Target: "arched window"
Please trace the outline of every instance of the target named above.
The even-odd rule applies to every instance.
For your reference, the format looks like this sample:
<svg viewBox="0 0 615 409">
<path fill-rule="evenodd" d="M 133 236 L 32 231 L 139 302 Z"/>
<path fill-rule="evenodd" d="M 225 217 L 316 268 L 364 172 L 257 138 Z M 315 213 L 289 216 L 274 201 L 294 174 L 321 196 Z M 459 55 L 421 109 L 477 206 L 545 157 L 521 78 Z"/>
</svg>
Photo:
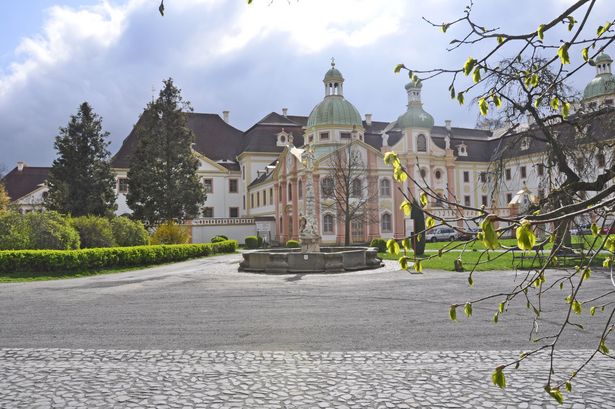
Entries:
<svg viewBox="0 0 615 409">
<path fill-rule="evenodd" d="M 278 194 L 278 198 L 276 199 L 280 202 L 282 202 L 282 187 L 283 186 L 279 185 Z"/>
<path fill-rule="evenodd" d="M 352 182 L 351 196 L 354 197 L 361 197 L 362 195 L 362 181 L 359 179 L 354 179 Z"/>
<path fill-rule="evenodd" d="M 287 191 L 288 201 L 291 201 L 292 199 L 292 184 L 289 182 L 287 186 Z"/>
<path fill-rule="evenodd" d="M 328 234 L 333 234 L 335 233 L 334 228 L 334 220 L 333 215 L 329 214 L 325 214 L 323 217 L 323 233 Z"/>
<path fill-rule="evenodd" d="M 288 219 L 288 234 L 291 235 L 293 234 L 293 221 L 292 216 L 289 216 Z"/>
<path fill-rule="evenodd" d="M 390 197 L 391 195 L 391 184 L 389 179 L 382 179 L 380 182 L 380 196 L 385 197 Z"/>
<path fill-rule="evenodd" d="M 303 197 L 303 184 L 301 179 L 299 179 L 298 184 L 298 199 L 302 199 Z"/>
<path fill-rule="evenodd" d="M 388 233 L 392 232 L 392 222 L 391 215 L 388 213 L 384 213 L 381 217 L 381 232 L 384 233 Z"/>
<path fill-rule="evenodd" d="M 333 196 L 334 183 L 332 178 L 330 177 L 326 177 L 322 179 L 321 188 L 322 196 L 326 197 L 330 197 Z"/>
<path fill-rule="evenodd" d="M 425 135 L 421 134 L 420 133 L 417 137 L 417 151 L 420 152 L 426 152 L 427 150 L 427 143 Z"/>
</svg>

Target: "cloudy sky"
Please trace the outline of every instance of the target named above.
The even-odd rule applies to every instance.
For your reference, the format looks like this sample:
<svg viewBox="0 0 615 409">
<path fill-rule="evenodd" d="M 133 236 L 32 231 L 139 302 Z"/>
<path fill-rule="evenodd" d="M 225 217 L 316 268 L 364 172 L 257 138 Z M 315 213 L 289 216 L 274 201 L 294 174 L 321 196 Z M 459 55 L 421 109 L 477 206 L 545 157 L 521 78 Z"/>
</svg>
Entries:
<svg viewBox="0 0 615 409">
<path fill-rule="evenodd" d="M 5 0 L 0 21 L 0 164 L 10 170 L 19 159 L 33 166 L 48 166 L 55 156 L 53 141 L 59 127 L 64 126 L 82 101 L 89 101 L 103 118 L 104 128 L 111 133 L 111 152 L 115 153 L 153 93 L 159 90 L 162 79 L 172 77 L 198 113 L 231 110 L 231 123 L 242 131 L 270 112 L 288 106 L 290 114 L 306 115 L 323 97 L 322 78 L 333 55 L 346 79 L 345 95 L 363 114 L 372 112 L 375 120 L 392 121 L 405 110 L 406 97 L 403 88 L 408 76 L 392 74 L 393 67 L 400 62 L 419 68 L 460 66 L 468 56 L 466 51 L 449 53 L 444 50 L 452 37 L 443 35 L 422 21 L 423 16 L 441 22 L 459 16 L 466 2 L 461 0 L 257 0 L 249 7 L 244 0 L 166 0 L 166 12 L 163 18 L 157 12 L 159 0 Z M 476 0 L 478 16 L 485 23 L 516 31 L 534 30 L 545 16 L 572 4 L 572 0 Z M 477 113 L 448 99 L 447 83 L 436 79 L 425 84 L 423 94 L 425 108 L 435 116 L 437 125 L 450 118 L 457 126 L 474 126 Z M 615 1 L 598 0 L 597 21 L 615 15 Z M 582 88 L 595 73 L 586 70 L 578 76 L 576 86 Z"/>
</svg>

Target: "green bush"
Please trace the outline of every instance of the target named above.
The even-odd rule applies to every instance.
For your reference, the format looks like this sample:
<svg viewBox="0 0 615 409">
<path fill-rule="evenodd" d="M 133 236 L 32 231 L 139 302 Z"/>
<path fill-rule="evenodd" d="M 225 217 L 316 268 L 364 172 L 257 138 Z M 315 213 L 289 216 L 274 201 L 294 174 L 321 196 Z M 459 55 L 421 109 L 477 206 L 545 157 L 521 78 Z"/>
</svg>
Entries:
<svg viewBox="0 0 615 409">
<path fill-rule="evenodd" d="M 299 242 L 295 240 L 288 240 L 286 243 L 286 247 L 289 248 L 299 248 L 300 246 Z"/>
<path fill-rule="evenodd" d="M 259 241 L 257 236 L 249 236 L 245 238 L 245 244 L 246 248 L 251 249 L 255 249 L 259 247 Z"/>
<path fill-rule="evenodd" d="M 95 216 L 82 216 L 72 219 L 72 224 L 79 233 L 81 244 L 81 248 L 93 248 L 112 247 L 116 246 L 111 224 L 107 218 Z"/>
<path fill-rule="evenodd" d="M 0 212 L 0 250 L 17 249 L 26 249 L 31 248 L 30 232 L 30 228 L 24 216 L 14 211 Z"/>
<path fill-rule="evenodd" d="M 72 225 L 69 217 L 64 216 L 54 211 L 48 211 L 44 212 L 32 212 L 25 215 L 26 222 L 30 228 L 30 249 L 42 249 L 61 250 L 78 249 L 80 246 L 80 238 L 78 233 Z"/>
<path fill-rule="evenodd" d="M 227 236 L 223 235 L 218 235 L 214 237 L 218 238 L 222 238 L 225 241 L 230 239 Z"/>
<path fill-rule="evenodd" d="M 187 227 L 179 225 L 172 221 L 170 221 L 163 224 L 159 225 L 154 233 L 151 238 L 151 244 L 155 245 L 166 244 L 187 244 L 190 240 L 190 235 Z"/>
<path fill-rule="evenodd" d="M 16 250 L 0 251 L 0 274 L 21 273 L 33 273 L 43 275 L 47 273 L 64 273 L 93 271 L 101 269 L 143 266 L 171 262 L 175 262 L 193 258 L 203 257 L 219 253 L 230 253 L 235 251 L 237 247 L 237 242 L 231 240 L 218 243 L 196 244 L 145 246 L 102 248 L 75 250 Z"/>
<path fill-rule="evenodd" d="M 218 236 L 214 236 L 211 240 L 212 243 L 216 243 L 228 240 L 227 236 L 219 235 Z"/>
<path fill-rule="evenodd" d="M 378 252 L 385 252 L 387 251 L 386 244 L 386 240 L 381 238 L 376 238 L 372 240 L 370 244 L 370 247 L 374 247 L 378 249 Z"/>
<path fill-rule="evenodd" d="M 110 222 L 114 240 L 118 246 L 123 247 L 147 245 L 149 242 L 149 235 L 141 221 L 134 221 L 126 217 L 114 217 Z"/>
</svg>

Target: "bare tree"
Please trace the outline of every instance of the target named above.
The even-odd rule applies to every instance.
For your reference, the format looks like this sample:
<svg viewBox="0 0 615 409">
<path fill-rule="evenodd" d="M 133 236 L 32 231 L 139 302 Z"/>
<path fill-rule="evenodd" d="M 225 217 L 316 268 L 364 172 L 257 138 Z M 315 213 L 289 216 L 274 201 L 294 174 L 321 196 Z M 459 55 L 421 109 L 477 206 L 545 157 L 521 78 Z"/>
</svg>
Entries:
<svg viewBox="0 0 615 409">
<path fill-rule="evenodd" d="M 377 210 L 377 199 L 378 195 L 376 181 L 370 180 L 368 173 L 367 165 L 364 160 L 360 149 L 351 142 L 346 145 L 332 152 L 325 164 L 327 175 L 321 182 L 323 197 L 322 208 L 334 215 L 336 219 L 342 222 L 344 226 L 344 245 L 348 246 L 351 242 L 351 230 L 353 224 L 364 226 L 378 219 Z"/>
<path fill-rule="evenodd" d="M 520 214 L 512 215 L 501 213 L 496 209 L 470 207 L 449 199 L 446 204 L 456 211 L 454 217 L 440 217 L 428 208 L 429 198 L 443 200 L 430 188 L 413 179 L 400 158 L 392 152 L 385 155 L 385 161 L 393 166 L 395 180 L 417 184 L 421 190 L 418 200 L 425 208 L 427 230 L 438 222 L 457 228 L 471 221 L 482 227 L 469 241 L 449 246 L 432 257 L 438 257 L 454 249 L 460 250 L 459 261 L 474 242 L 482 243 L 485 249 L 470 267 L 468 282 L 473 286 L 473 273 L 477 266 L 516 251 L 524 251 L 532 260 L 532 267 L 521 275 L 510 290 L 478 299 L 451 304 L 450 317 L 456 321 L 459 306 L 469 318 L 473 305 L 494 302 L 494 323 L 517 301 L 528 306 L 531 338 L 535 345 L 517 359 L 497 367 L 491 378 L 495 385 L 506 387 L 504 371 L 517 366 L 527 358 L 542 351 L 548 352 L 550 365 L 546 378 L 545 391 L 561 404 L 565 391 L 571 391 L 573 381 L 598 354 L 615 359 L 607 346 L 607 339 L 614 329 L 615 303 L 615 280 L 613 269 L 615 254 L 615 237 L 600 235 L 602 229 L 611 230 L 615 225 L 615 161 L 612 154 L 613 136 L 609 134 L 615 115 L 612 108 L 580 104 L 567 84 L 580 69 L 604 63 L 603 51 L 615 41 L 613 16 L 602 16 L 605 22 L 597 27 L 589 23 L 596 10 L 597 0 L 577 0 L 545 18 L 541 25 L 527 32 L 505 32 L 490 22 L 486 25 L 474 18 L 475 1 L 471 1 L 458 19 L 440 24 L 425 21 L 445 33 L 462 34 L 452 39 L 448 50 L 466 50 L 471 56 L 454 68 L 417 69 L 400 64 L 395 67 L 396 72 L 406 70 L 413 81 L 442 77 L 450 78 L 448 93 L 461 104 L 473 99 L 484 117 L 499 109 L 508 127 L 494 156 L 493 186 L 502 184 L 500 164 L 515 159 L 511 152 L 525 142 L 531 144 L 536 155 L 540 154 L 548 188 L 545 195 Z M 601 330 L 597 332 L 593 351 L 573 372 L 559 373 L 554 366 L 555 354 L 564 333 L 579 329 L 577 316 L 584 313 L 601 322 Z M 543 320 L 542 313 L 546 311 L 545 294 L 562 290 L 562 302 L 565 313 L 554 332 L 539 335 L 537 329 Z M 611 273 L 611 285 L 599 296 L 583 300 L 583 284 L 590 279 L 592 270 L 602 267 Z M 570 244 L 568 229 L 578 218 L 593 219 L 591 239 L 586 240 L 588 249 L 576 250 Z M 557 259 L 565 248 L 578 256 L 571 263 Z M 415 268 L 421 270 L 421 260 L 406 254 L 399 260 L 405 267 L 413 257 Z M 516 246 L 505 246 L 500 237 L 511 232 L 516 239 Z M 563 269 L 564 273 L 548 277 L 553 266 Z M 543 248 L 553 246 L 544 259 L 539 256 Z M 399 247 L 391 243 L 390 252 L 399 253 Z M 538 230 L 545 232 L 545 239 L 537 240 Z M 414 200 L 410 193 L 405 195 L 408 202 Z"/>
</svg>

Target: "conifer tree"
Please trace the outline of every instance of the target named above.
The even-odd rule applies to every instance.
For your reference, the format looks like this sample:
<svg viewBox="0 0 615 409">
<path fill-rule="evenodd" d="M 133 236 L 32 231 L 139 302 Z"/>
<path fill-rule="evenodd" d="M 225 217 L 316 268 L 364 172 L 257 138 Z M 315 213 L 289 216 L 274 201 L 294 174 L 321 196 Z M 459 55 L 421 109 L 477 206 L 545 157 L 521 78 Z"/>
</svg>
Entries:
<svg viewBox="0 0 615 409">
<path fill-rule="evenodd" d="M 173 80 L 169 78 L 160 92 L 158 98 L 147 105 L 134 130 L 137 142 L 136 149 L 131 157 L 128 175 L 129 191 L 127 197 L 127 203 L 134 213 L 135 218 L 142 220 L 145 224 L 151 226 L 167 220 L 182 220 L 196 216 L 205 198 L 204 192 L 197 176 L 198 160 L 194 155 L 191 146 L 195 138 L 193 133 L 187 126 L 186 111 L 191 111 L 190 103 L 182 99 L 180 90 L 174 85 Z"/>
<path fill-rule="evenodd" d="M 88 215 L 97 215 L 101 216 L 111 214 L 115 208 L 115 180 L 110 167 L 110 154 L 108 148 L 109 144 L 107 140 L 109 133 L 102 130 L 102 118 L 95 113 L 87 102 L 83 102 L 80 106 L 77 114 L 71 117 L 67 126 L 60 129 L 54 145 L 59 155 L 54 161 L 50 170 L 48 179 L 49 193 L 44 204 L 48 209 L 77 216 Z"/>
</svg>

